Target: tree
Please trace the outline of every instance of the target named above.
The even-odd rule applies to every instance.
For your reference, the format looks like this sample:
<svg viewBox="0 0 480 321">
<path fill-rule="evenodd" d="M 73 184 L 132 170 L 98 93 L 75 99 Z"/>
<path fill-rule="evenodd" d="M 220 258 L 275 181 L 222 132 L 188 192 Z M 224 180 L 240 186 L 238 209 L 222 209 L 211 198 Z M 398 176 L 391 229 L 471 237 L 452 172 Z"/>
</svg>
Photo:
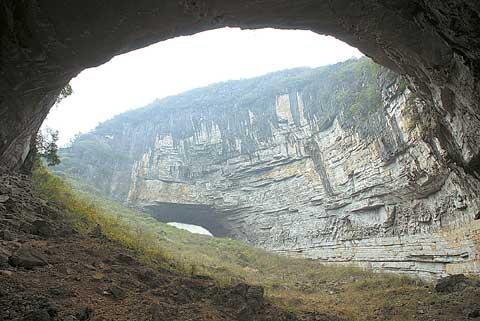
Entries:
<svg viewBox="0 0 480 321">
<path fill-rule="evenodd" d="M 80 132 L 76 133 L 69 141 L 69 142 L 66 147 L 72 147 L 77 140 L 78 139 L 81 137 L 82 133 Z"/>
<path fill-rule="evenodd" d="M 37 135 L 35 146 L 37 159 L 40 160 L 42 159 L 45 160 L 48 166 L 54 166 L 60 164 L 60 159 L 58 155 L 58 144 L 57 146 L 58 138 L 58 131 L 54 130 L 50 128 L 46 128 L 45 130 L 41 130 Z"/>
<path fill-rule="evenodd" d="M 73 90 L 70 84 L 67 84 L 61 91 L 56 100 L 55 104 L 59 104 L 62 100 L 69 96 L 73 93 Z"/>
<path fill-rule="evenodd" d="M 58 155 L 58 144 L 57 146 L 59 132 L 50 128 L 46 128 L 43 130 L 41 129 L 37 134 L 33 148 L 33 152 L 34 160 L 38 161 L 45 160 L 48 166 L 54 166 L 60 164 L 60 159 Z M 58 96 L 56 100 L 55 105 L 57 105 L 64 99 L 72 94 L 73 90 L 70 84 L 67 84 L 61 91 Z"/>
</svg>

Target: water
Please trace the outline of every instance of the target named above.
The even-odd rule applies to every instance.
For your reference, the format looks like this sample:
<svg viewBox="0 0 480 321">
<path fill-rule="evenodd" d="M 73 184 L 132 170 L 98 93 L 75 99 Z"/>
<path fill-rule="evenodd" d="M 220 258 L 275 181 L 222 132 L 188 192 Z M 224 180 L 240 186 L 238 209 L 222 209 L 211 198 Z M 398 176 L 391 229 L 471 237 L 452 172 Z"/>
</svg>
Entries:
<svg viewBox="0 0 480 321">
<path fill-rule="evenodd" d="M 191 233 L 205 235 L 210 236 L 214 236 L 208 230 L 201 226 L 189 224 L 180 223 L 176 222 L 169 222 L 168 225 L 173 226 L 179 229 L 185 230 Z"/>
</svg>

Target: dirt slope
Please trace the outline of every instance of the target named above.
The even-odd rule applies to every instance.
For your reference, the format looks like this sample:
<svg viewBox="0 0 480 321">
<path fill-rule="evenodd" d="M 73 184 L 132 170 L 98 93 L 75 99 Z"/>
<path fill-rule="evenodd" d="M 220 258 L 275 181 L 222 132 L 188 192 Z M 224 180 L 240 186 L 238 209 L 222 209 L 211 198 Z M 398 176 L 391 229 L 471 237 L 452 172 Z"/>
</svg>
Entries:
<svg viewBox="0 0 480 321">
<path fill-rule="evenodd" d="M 63 221 L 61 212 L 35 196 L 27 177 L 10 174 L 0 170 L 0 321 L 15 320 L 35 321 L 74 320 L 152 320 L 156 321 L 193 320 L 323 320 L 327 321 L 341 320 L 333 316 L 315 315 L 293 315 L 265 302 L 262 288 L 240 284 L 225 289 L 206 277 L 187 277 L 166 271 L 154 270 L 143 265 L 134 258 L 134 254 L 119 245 L 104 238 L 99 230 L 97 235 L 83 236 L 76 233 Z"/>
</svg>

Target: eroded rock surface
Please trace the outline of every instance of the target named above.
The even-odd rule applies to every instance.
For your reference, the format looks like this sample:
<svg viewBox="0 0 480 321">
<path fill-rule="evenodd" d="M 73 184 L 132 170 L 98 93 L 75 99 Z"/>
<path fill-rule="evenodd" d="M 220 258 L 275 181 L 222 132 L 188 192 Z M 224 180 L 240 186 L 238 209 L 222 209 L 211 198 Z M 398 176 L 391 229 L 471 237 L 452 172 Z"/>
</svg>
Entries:
<svg viewBox="0 0 480 321">
<path fill-rule="evenodd" d="M 35 0 L 31 1 L 4 0 L 0 8 L 0 162 L 7 168 L 20 169 L 28 159 L 30 143 L 61 89 L 69 80 L 83 69 L 101 64 L 116 55 L 174 37 L 226 26 L 249 28 L 271 27 L 309 30 L 334 36 L 356 47 L 379 63 L 407 76 L 420 95 L 430 102 L 428 109 L 437 114 L 440 127 L 448 144 L 447 152 L 458 165 L 469 171 L 478 170 L 480 159 L 479 135 L 480 121 L 478 117 L 480 73 L 480 3 L 472 0 L 408 0 L 404 1 L 352 0 L 323 1 L 309 0 L 300 2 L 281 0 L 255 1 L 172 0 L 159 2 L 150 0 L 86 1 Z"/>
<path fill-rule="evenodd" d="M 251 80 L 224 83 L 155 102 L 146 108 L 121 115 L 83 136 L 66 152 L 62 171 L 86 179 L 111 196 L 145 208 L 161 219 L 166 219 L 161 209 L 170 204 L 214 208 L 216 221 L 231 236 L 270 250 L 333 262 L 351 262 L 375 268 L 420 274 L 425 277 L 438 276 L 459 272 L 479 272 L 479 221 L 475 219 L 480 210 L 478 195 L 480 185 L 475 173 L 466 171 L 453 160 L 447 150 L 451 142 L 438 127 L 438 120 L 428 104 L 410 92 L 401 78 L 364 59 L 314 70 L 300 69 L 277 73 Z M 203 226 L 212 230 L 206 217 Z"/>
</svg>

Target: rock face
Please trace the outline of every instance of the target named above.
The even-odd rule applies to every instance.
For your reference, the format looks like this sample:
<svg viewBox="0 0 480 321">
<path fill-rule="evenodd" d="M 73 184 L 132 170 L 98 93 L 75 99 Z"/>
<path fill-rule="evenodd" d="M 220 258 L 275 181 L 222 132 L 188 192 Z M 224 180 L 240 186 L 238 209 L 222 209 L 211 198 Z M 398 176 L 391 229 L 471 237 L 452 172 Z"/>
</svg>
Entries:
<svg viewBox="0 0 480 321">
<path fill-rule="evenodd" d="M 271 27 L 309 30 L 334 36 L 356 47 L 379 63 L 407 76 L 418 94 L 430 102 L 428 108 L 438 116 L 438 125 L 449 143 L 447 151 L 454 162 L 468 171 L 478 170 L 480 159 L 479 135 L 480 127 L 478 112 L 480 97 L 480 3 L 472 0 L 407 0 L 403 1 L 353 0 L 322 1 L 316 0 L 303 0 L 300 6 L 296 1 L 278 0 L 257 1 L 171 0 L 159 2 L 150 0 L 102 2 L 92 0 L 82 1 L 39 0 L 27 1 L 3 0 L 0 9 L 0 134 L 0 164 L 11 169 L 21 168 L 28 159 L 30 143 L 61 89 L 69 80 L 83 69 L 101 64 L 116 55 L 174 37 L 226 26 L 249 28 Z"/>
<path fill-rule="evenodd" d="M 273 251 L 310 257 L 328 262 L 351 262 L 374 268 L 413 273 L 428 277 L 460 272 L 480 272 L 480 225 L 478 220 L 480 184 L 475 173 L 467 171 L 452 160 L 448 152 L 451 142 L 438 127 L 438 119 L 428 104 L 409 91 L 403 79 L 364 59 L 313 70 L 299 69 L 276 73 L 255 79 L 219 84 L 155 102 L 146 108 L 121 115 L 79 138 L 70 149 L 63 151 L 62 172 L 85 179 L 110 196 L 145 208 L 161 220 L 202 225 L 215 234 L 225 234 Z"/>
</svg>

